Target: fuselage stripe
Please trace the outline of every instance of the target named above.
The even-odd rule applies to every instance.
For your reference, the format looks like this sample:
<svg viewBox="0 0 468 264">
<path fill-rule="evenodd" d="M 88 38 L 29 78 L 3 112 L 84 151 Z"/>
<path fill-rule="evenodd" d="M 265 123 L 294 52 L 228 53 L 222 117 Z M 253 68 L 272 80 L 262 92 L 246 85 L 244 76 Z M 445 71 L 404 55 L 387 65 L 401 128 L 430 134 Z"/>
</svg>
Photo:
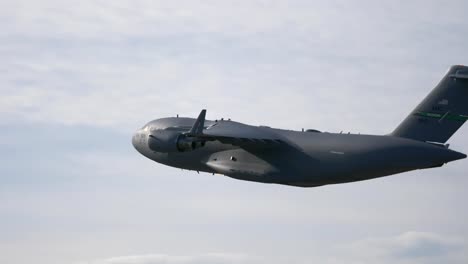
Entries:
<svg viewBox="0 0 468 264">
<path fill-rule="evenodd" d="M 427 112 L 417 112 L 413 115 L 417 116 L 430 118 L 434 118 L 447 120 L 462 121 L 466 121 L 468 120 L 468 116 L 464 115 L 453 114 L 447 113 L 449 114 L 443 114 Z"/>
</svg>

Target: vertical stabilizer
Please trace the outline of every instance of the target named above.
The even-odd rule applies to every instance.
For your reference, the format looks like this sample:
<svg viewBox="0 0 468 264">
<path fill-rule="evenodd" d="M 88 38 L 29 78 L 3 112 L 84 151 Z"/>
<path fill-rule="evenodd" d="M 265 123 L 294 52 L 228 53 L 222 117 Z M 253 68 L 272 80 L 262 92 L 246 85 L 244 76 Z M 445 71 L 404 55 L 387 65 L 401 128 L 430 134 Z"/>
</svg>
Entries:
<svg viewBox="0 0 468 264">
<path fill-rule="evenodd" d="M 445 76 L 431 92 L 391 134 L 393 136 L 408 138 L 416 140 L 424 141 L 445 143 L 465 122 L 468 118 L 468 67 L 457 65 L 451 67 Z"/>
</svg>

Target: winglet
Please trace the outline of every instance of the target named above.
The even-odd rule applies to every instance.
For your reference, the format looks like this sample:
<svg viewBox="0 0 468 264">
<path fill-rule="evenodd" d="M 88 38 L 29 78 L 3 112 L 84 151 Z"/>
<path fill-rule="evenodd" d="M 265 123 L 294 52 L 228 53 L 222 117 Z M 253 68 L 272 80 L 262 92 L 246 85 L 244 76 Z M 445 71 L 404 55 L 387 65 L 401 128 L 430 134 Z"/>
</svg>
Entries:
<svg viewBox="0 0 468 264">
<path fill-rule="evenodd" d="M 190 135 L 199 135 L 203 134 L 203 131 L 205 119 L 206 113 L 206 109 L 203 109 L 200 113 L 197 119 L 192 127 L 188 133 Z"/>
</svg>

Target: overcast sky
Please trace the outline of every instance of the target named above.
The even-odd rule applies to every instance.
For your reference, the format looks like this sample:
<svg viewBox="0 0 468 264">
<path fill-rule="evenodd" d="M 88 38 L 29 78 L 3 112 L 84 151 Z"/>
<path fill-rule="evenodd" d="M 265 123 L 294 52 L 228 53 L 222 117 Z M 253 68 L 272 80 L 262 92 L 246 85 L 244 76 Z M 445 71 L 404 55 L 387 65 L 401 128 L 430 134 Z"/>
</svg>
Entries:
<svg viewBox="0 0 468 264">
<path fill-rule="evenodd" d="M 468 64 L 468 1 L 348 1 L 268 1 L 264 0 L 146 1 L 133 0 L 55 1 L 0 0 L 0 263 L 17 264 L 189 264 L 376 263 L 440 263 L 457 264 L 468 263 L 467 160 L 461 160 L 436 169 L 408 173 L 362 182 L 307 189 L 239 181 L 226 177 L 178 170 L 152 162 L 135 151 L 130 143 L 132 133 L 151 119 L 168 116 L 196 116 L 202 108 L 208 109 L 207 119 L 230 118 L 244 123 L 293 129 L 310 128 L 333 132 L 346 131 L 377 134 L 390 133 L 434 86 L 452 64 Z M 468 129 L 465 125 L 449 142 L 454 150 L 468 153 Z"/>
</svg>

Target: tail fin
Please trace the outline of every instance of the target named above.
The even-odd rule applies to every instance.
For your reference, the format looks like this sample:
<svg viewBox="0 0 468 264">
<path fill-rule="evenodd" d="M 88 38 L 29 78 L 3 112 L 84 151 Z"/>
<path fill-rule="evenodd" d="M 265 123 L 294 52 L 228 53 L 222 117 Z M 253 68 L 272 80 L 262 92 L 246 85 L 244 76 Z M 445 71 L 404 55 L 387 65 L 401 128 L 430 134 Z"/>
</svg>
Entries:
<svg viewBox="0 0 468 264">
<path fill-rule="evenodd" d="M 432 91 L 395 130 L 390 134 L 393 136 L 408 138 L 416 140 L 444 143 L 468 120 L 468 67 L 456 65 L 451 67 L 447 73 L 437 86 Z"/>
</svg>

